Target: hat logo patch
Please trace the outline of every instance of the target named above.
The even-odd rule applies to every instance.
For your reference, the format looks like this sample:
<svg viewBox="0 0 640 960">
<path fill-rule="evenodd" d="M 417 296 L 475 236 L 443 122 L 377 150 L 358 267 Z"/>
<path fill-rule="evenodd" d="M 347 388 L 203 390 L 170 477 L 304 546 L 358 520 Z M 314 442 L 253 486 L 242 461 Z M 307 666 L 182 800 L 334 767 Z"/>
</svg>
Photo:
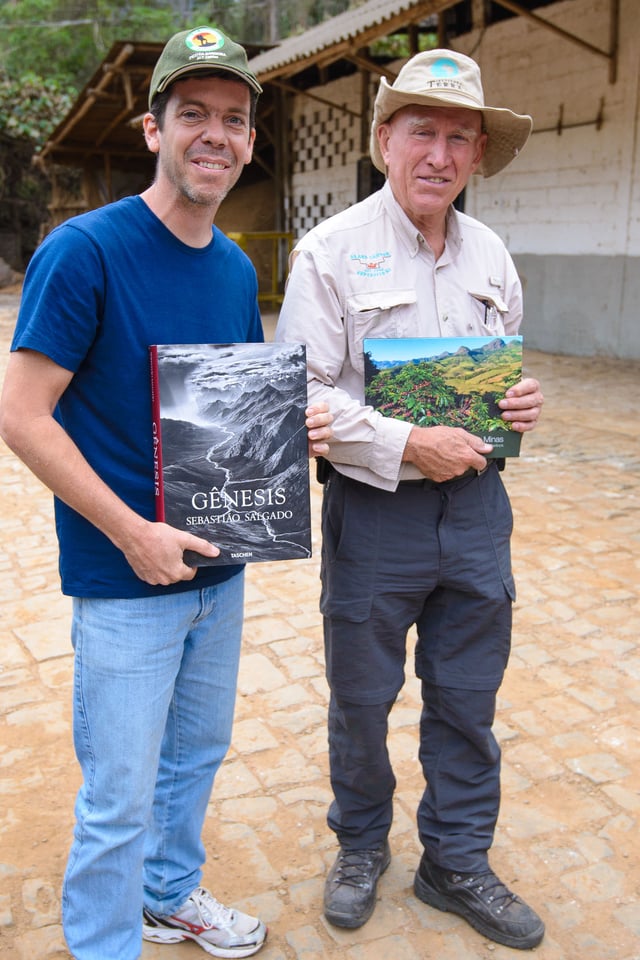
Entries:
<svg viewBox="0 0 640 960">
<path fill-rule="evenodd" d="M 434 77 L 441 78 L 449 78 L 455 76 L 459 73 L 459 67 L 452 59 L 446 58 L 440 58 L 433 63 L 431 67 L 431 73 Z"/>
<path fill-rule="evenodd" d="M 201 28 L 193 31 L 185 38 L 185 43 L 188 48 L 195 51 L 210 51 L 220 49 L 224 44 L 224 36 L 214 29 L 206 28 Z"/>
</svg>

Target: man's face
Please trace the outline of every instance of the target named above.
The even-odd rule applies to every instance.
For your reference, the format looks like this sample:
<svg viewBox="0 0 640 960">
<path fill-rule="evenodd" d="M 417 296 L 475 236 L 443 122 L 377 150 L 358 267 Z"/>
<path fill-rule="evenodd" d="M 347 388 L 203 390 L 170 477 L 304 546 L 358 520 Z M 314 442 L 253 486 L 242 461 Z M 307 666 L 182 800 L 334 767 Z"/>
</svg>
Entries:
<svg viewBox="0 0 640 960">
<path fill-rule="evenodd" d="M 161 130 L 150 113 L 145 116 L 145 135 L 149 149 L 158 154 L 157 181 L 173 189 L 177 197 L 194 204 L 217 207 L 237 181 L 245 164 L 251 161 L 255 130 L 250 127 L 250 90 L 244 82 L 213 77 L 198 78 L 193 76 L 173 83 Z"/>
<path fill-rule="evenodd" d="M 482 159 L 487 137 L 481 131 L 482 123 L 479 112 L 461 108 L 412 106 L 399 109 L 386 123 L 380 125 L 378 132 L 381 153 L 387 168 L 389 181 L 395 197 L 414 224 L 420 228 L 422 223 L 444 221 L 447 209 L 462 190 Z"/>
</svg>

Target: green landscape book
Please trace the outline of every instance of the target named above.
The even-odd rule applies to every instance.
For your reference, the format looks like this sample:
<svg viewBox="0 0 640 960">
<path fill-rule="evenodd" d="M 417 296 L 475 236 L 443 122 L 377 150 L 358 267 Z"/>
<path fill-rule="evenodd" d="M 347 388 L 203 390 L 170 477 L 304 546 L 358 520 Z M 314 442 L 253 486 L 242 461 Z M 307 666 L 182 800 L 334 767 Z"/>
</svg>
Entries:
<svg viewBox="0 0 640 960">
<path fill-rule="evenodd" d="M 424 427 L 439 425 L 462 427 L 495 447 L 489 457 L 498 458 L 519 456 L 521 434 L 512 430 L 502 418 L 498 402 L 509 388 L 522 379 L 522 336 L 488 336 L 486 337 L 377 339 L 364 339 L 365 401 L 386 416 L 411 422 Z"/>
</svg>

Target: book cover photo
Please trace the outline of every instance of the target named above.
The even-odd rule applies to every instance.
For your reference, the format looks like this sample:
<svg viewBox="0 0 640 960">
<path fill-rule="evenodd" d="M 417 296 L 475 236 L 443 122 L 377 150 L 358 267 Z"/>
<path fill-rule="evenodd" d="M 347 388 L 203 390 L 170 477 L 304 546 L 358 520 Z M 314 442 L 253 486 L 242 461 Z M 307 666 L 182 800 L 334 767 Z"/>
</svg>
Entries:
<svg viewBox="0 0 640 960">
<path fill-rule="evenodd" d="M 488 337 L 364 339 L 365 401 L 386 416 L 412 422 L 418 426 L 444 425 L 464 428 L 495 447 L 489 457 L 497 458 L 519 456 L 521 434 L 512 430 L 509 424 L 502 419 L 498 401 L 503 398 L 508 388 L 522 379 L 522 336 L 488 336 Z"/>
<path fill-rule="evenodd" d="M 234 344 L 161 344 L 150 346 L 156 518 L 214 543 L 221 550 L 220 556 L 212 559 L 188 550 L 184 560 L 191 565 L 219 565 L 311 557 L 311 533 L 308 446 L 304 412 L 307 405 L 306 352 L 303 344 L 270 343 Z"/>
</svg>

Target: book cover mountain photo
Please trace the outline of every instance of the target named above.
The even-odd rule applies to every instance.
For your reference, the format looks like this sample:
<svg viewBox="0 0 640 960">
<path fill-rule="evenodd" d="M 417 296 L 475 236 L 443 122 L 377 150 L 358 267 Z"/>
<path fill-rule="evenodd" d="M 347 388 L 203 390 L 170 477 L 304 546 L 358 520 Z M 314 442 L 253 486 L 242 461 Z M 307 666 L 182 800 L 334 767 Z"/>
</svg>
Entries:
<svg viewBox="0 0 640 960">
<path fill-rule="evenodd" d="M 192 565 L 215 565 L 310 557 L 311 551 L 308 445 L 304 411 L 307 405 L 306 352 L 302 344 L 260 343 L 252 344 L 159 344 L 150 347 L 157 519 L 213 542 L 222 550 L 218 558 L 207 558 L 190 551 L 184 561 Z"/>
<path fill-rule="evenodd" d="M 503 398 L 507 389 L 522 379 L 522 336 L 492 336 L 492 337 L 372 339 L 364 339 L 365 401 L 386 416 L 403 420 L 425 427 L 439 425 L 462 427 L 495 447 L 490 457 L 499 458 L 519 455 L 521 434 L 511 430 L 510 425 L 502 419 L 498 401 Z"/>
</svg>

